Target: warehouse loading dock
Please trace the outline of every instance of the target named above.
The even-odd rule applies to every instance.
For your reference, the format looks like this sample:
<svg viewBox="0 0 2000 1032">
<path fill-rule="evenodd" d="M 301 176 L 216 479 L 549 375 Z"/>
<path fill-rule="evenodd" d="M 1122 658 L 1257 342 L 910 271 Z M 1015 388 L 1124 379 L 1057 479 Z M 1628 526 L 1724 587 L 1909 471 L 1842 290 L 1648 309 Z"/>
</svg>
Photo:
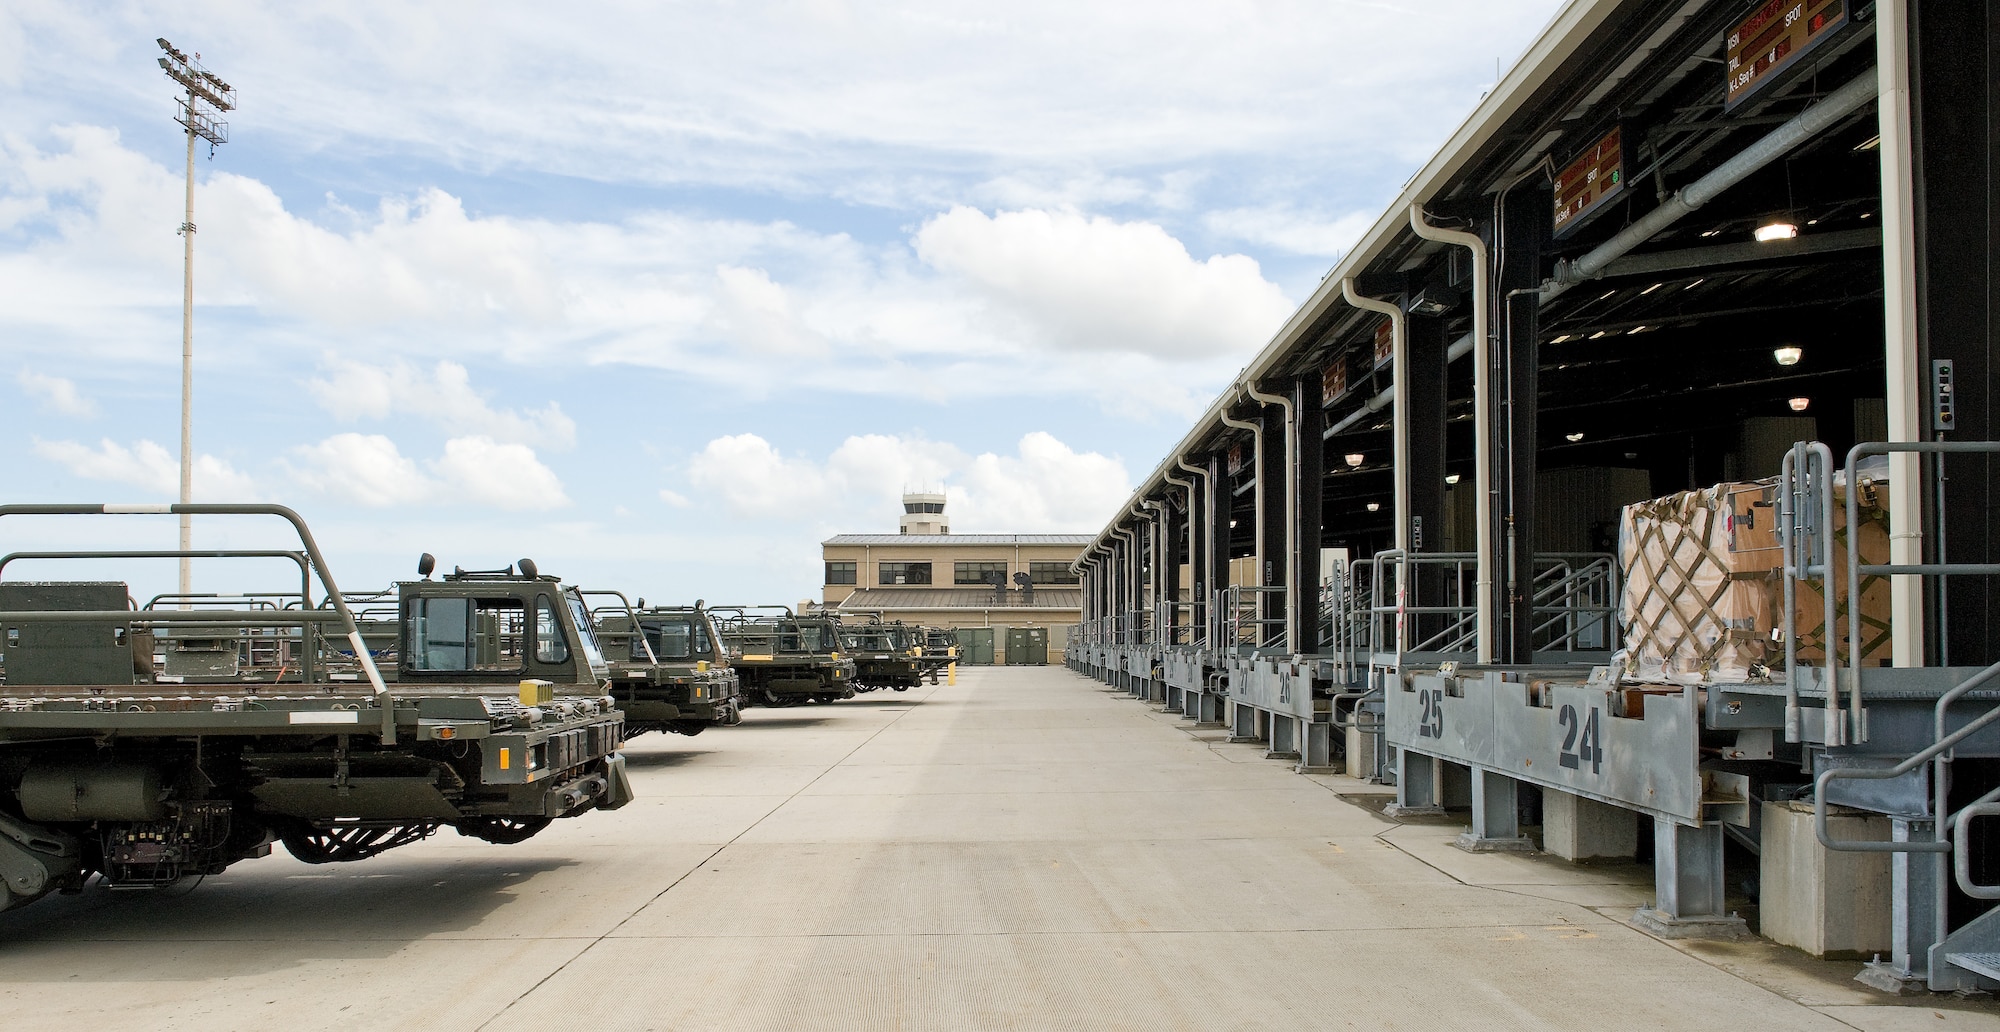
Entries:
<svg viewBox="0 0 2000 1032">
<path fill-rule="evenodd" d="M 1625 822 L 1650 830 L 1656 897 L 1635 919 L 1661 935 L 1735 935 L 1725 872 L 1748 871 L 1796 798 L 1814 804 L 1810 864 L 1765 866 L 1764 899 L 1793 908 L 1766 928 L 1820 953 L 1883 953 L 1872 980 L 1944 989 L 2000 986 L 2000 918 L 1980 898 L 2000 876 L 1982 802 L 2000 783 L 2000 742 L 1976 728 L 1938 744 L 1987 712 L 2000 526 L 1991 502 L 1994 225 L 1993 9 L 1973 2 L 1572 3 L 1123 507 L 1081 559 L 1087 610 L 1068 653 L 1072 666 L 1315 771 L 1341 766 L 1394 784 L 1408 813 L 1464 808 L 1467 849 L 1518 848 L 1531 819 L 1543 821 L 1544 847 L 1579 856 L 1626 851 Z M 1874 895 L 1885 918 L 1829 931 L 1829 912 Z M 1735 548 L 1757 533 L 1780 539 L 1776 563 Z M 1322 575 L 1322 555 L 1339 548 L 1357 560 Z M 1254 560 L 1250 584 L 1228 577 L 1226 562 Z M 1857 870 L 1890 888 L 1838 889 Z"/>
</svg>

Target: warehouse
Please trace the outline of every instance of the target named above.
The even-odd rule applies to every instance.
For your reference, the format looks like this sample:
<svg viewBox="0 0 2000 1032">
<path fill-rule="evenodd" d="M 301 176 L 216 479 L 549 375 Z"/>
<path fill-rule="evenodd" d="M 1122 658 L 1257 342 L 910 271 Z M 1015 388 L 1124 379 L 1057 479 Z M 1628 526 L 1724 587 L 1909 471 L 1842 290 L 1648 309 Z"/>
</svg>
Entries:
<svg viewBox="0 0 2000 1032">
<path fill-rule="evenodd" d="M 1465 813 L 1464 848 L 1655 858 L 1656 899 L 1633 922 L 1664 936 L 1740 935 L 1729 886 L 1762 878 L 1762 932 L 1820 955 L 1882 955 L 1865 973 L 1874 985 L 2000 986 L 1988 823 L 2000 740 L 1981 731 L 1990 715 L 1998 515 L 1991 503 L 1995 115 L 1991 112 L 1996 13 L 1984 3 L 1694 0 L 1673 3 L 1571 2 L 1094 539 L 1081 558 L 1086 615 L 1068 655 L 1072 666 L 1315 771 L 1335 768 L 1396 784 L 1400 809 Z"/>
</svg>

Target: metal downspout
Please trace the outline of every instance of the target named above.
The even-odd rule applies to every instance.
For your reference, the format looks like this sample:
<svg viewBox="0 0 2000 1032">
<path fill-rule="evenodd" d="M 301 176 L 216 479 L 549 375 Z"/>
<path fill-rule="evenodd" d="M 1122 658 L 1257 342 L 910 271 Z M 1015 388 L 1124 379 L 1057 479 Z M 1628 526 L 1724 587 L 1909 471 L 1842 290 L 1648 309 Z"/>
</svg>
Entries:
<svg viewBox="0 0 2000 1032">
<path fill-rule="evenodd" d="M 1357 293 L 1352 277 L 1341 282 L 1342 296 L 1350 306 L 1389 316 L 1392 333 L 1392 386 L 1382 394 L 1392 397 L 1392 429 L 1393 547 L 1407 557 L 1412 552 L 1409 483 L 1410 438 L 1408 385 L 1407 320 L 1401 306 Z M 1400 611 L 1407 598 L 1407 561 L 1397 564 L 1396 600 Z"/>
<path fill-rule="evenodd" d="M 1194 562 L 1198 533 L 1191 519 L 1187 521 L 1189 543 L 1185 556 L 1189 570 L 1188 589 L 1191 600 L 1194 596 L 1193 587 Z M 1169 473 L 1162 473 L 1163 481 L 1181 487 L 1186 494 L 1188 503 L 1184 510 L 1192 516 L 1195 485 L 1190 481 L 1180 479 Z M 1179 616 L 1178 607 L 1180 603 L 1177 590 L 1173 598 L 1167 600 L 1171 606 L 1165 624 L 1170 631 L 1178 626 Z M 1176 563 L 1176 581 L 1178 581 L 1178 563 Z M 1171 532 L 1163 530 L 1163 543 L 1166 534 Z"/>
<path fill-rule="evenodd" d="M 1546 302 L 1578 284 L 1601 275 L 1611 263 L 1736 184 L 1849 115 L 1882 93 L 1901 90 L 1904 132 L 1908 126 L 1907 77 L 1900 86 L 1890 86 L 1892 71 L 1856 77 L 1705 175 L 1680 190 L 1607 241 L 1578 258 L 1558 264 L 1555 276 L 1541 286 L 1541 299 Z M 1877 22 L 1878 55 L 1886 47 L 1900 51 L 1901 41 L 1892 41 L 1887 22 Z M 1881 152 L 1886 186 L 1891 164 L 1889 125 L 1885 119 Z M 1885 209 L 1885 248 L 1890 229 Z M 1878 56 L 1878 70 L 1886 63 Z"/>
<path fill-rule="evenodd" d="M 1265 559 L 1264 516 L 1266 501 L 1266 485 L 1261 463 L 1263 447 L 1263 438 L 1261 422 L 1235 420 L 1227 411 L 1227 406 L 1223 406 L 1217 416 L 1224 425 L 1239 429 L 1249 430 L 1253 437 L 1253 467 L 1256 477 L 1256 498 L 1257 518 L 1253 520 L 1254 548 L 1260 583 L 1262 565 Z M 1216 589 L 1221 590 L 1229 585 L 1223 585 Z"/>
<path fill-rule="evenodd" d="M 1496 637 L 1493 526 L 1491 375 L 1491 342 L 1489 330 L 1490 286 L 1488 279 L 1488 257 L 1484 241 L 1474 233 L 1437 227 L 1428 222 L 1420 204 L 1412 204 L 1408 212 L 1412 231 L 1423 239 L 1466 247 L 1472 253 L 1473 319 L 1475 458 L 1476 521 L 1480 529 L 1476 552 L 1477 662 L 1484 664 L 1494 662 Z"/>
<path fill-rule="evenodd" d="M 1299 639 L 1298 626 L 1299 603 L 1298 566 L 1299 562 L 1297 497 L 1298 483 L 1296 413 L 1290 398 L 1263 393 L 1252 384 L 1245 384 L 1245 390 L 1249 397 L 1263 404 L 1279 406 L 1283 412 L 1284 424 L 1286 482 L 1283 490 L 1286 543 L 1284 576 L 1286 617 L 1285 630 L 1285 653 L 1296 654 Z"/>
<path fill-rule="evenodd" d="M 1892 443 L 1922 440 L 1923 385 L 1918 352 L 1913 145 L 1908 45 L 1909 25 L 1908 0 L 1879 0 L 1876 9 L 1877 70 L 1872 95 L 1878 96 L 1879 159 L 1881 171 L 1885 326 L 1885 390 L 1887 437 Z M 1900 452 L 1889 455 L 1890 564 L 1922 564 L 1920 455 Z M 1922 665 L 1924 605 L 1918 576 L 1891 576 L 1891 663 L 1898 667 Z"/>
<path fill-rule="evenodd" d="M 1209 600 L 1194 590 L 1196 585 L 1207 585 L 1211 595 L 1216 587 L 1209 582 L 1214 563 L 1212 554 L 1215 539 L 1216 517 L 1208 490 L 1209 471 L 1189 464 L 1177 453 L 1174 460 L 1179 468 L 1199 478 L 1202 499 L 1203 525 L 1200 529 L 1200 541 L 1197 548 L 1195 528 L 1190 525 L 1190 599 L 1198 605 L 1202 615 L 1203 641 L 1204 645 L 1212 641 L 1210 622 L 1213 616 Z M 1190 484 L 1191 502 L 1195 487 Z"/>
<path fill-rule="evenodd" d="M 1152 567 L 1151 596 L 1149 615 L 1154 631 L 1153 643 L 1157 646 L 1163 642 L 1163 603 L 1167 602 L 1164 592 L 1167 581 L 1165 574 L 1165 539 L 1167 532 L 1166 506 L 1164 501 L 1149 500 L 1141 504 L 1156 511 L 1152 517 L 1151 546 Z"/>
</svg>

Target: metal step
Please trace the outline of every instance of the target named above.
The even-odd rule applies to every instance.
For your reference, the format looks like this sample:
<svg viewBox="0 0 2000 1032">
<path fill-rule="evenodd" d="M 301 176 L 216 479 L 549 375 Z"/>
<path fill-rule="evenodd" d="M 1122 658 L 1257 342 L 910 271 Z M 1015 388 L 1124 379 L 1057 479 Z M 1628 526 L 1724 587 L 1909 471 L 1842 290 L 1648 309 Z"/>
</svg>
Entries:
<svg viewBox="0 0 2000 1032">
<path fill-rule="evenodd" d="M 1949 963 L 1990 979 L 2000 981 L 2000 952 L 1956 952 L 1944 954 L 1944 959 Z"/>
</svg>

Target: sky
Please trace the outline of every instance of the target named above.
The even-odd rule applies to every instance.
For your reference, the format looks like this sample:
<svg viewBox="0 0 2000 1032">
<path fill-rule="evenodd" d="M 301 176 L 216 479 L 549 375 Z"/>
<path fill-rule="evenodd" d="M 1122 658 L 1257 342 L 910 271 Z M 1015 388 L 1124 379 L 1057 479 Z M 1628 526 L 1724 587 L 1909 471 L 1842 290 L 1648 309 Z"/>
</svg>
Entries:
<svg viewBox="0 0 2000 1032">
<path fill-rule="evenodd" d="M 196 156 L 194 455 L 196 501 L 279 501 L 304 514 L 345 591 L 383 589 L 432 551 L 443 568 L 498 568 L 524 555 L 568 580 L 665 601 L 790 602 L 818 596 L 819 541 L 836 532 L 894 532 L 903 489 L 945 487 L 954 532 L 1094 532 L 1452 132 L 1556 11 L 1554 0 L 1009 3 L 677 0 L 595 4 L 8 0 L 0 15 L 0 312 L 0 434 L 6 502 L 169 502 L 178 495 L 184 138 L 154 39 L 162 36 L 237 88 L 227 144 Z M 3 549 L 174 547 L 172 517 L 11 518 L 0 532 Z M 14 577 L 112 576 L 145 595 L 172 587 L 172 562 L 7 570 Z M 272 520 L 198 518 L 197 548 L 291 547 Z M 282 586 L 281 567 L 198 564 L 197 591 Z"/>
</svg>

